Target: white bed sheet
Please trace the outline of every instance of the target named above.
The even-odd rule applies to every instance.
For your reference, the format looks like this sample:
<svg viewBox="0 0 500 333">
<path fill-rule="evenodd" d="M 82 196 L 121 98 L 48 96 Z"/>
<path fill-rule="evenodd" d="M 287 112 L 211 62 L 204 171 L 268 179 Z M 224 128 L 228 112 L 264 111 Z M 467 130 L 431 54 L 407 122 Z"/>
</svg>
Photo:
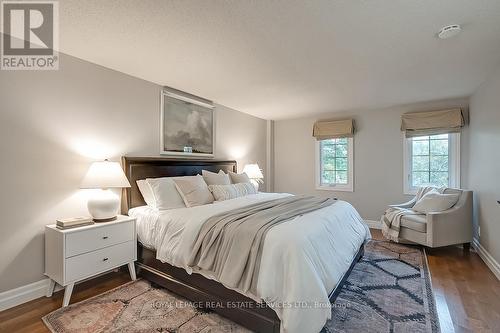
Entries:
<svg viewBox="0 0 500 333">
<path fill-rule="evenodd" d="M 363 242 L 370 238 L 370 231 L 355 209 L 347 202 L 339 201 L 330 206 L 295 218 L 272 228 L 268 233 L 264 242 L 263 251 L 257 287 L 257 295 L 244 294 L 256 300 L 265 300 L 276 312 L 281 321 L 281 332 L 292 333 L 319 332 L 331 315 L 331 310 L 328 295 L 335 287 L 349 267 L 357 251 Z M 291 194 L 259 193 L 243 197 L 202 206 L 161 211 L 145 206 L 131 209 L 128 215 L 137 218 L 138 239 L 143 245 L 156 250 L 158 259 L 169 264 L 186 269 L 190 274 L 193 270 L 186 265 L 191 249 L 202 225 L 210 216 L 257 202 L 288 196 Z M 213 278 L 205 271 L 196 271 L 209 278 Z"/>
</svg>

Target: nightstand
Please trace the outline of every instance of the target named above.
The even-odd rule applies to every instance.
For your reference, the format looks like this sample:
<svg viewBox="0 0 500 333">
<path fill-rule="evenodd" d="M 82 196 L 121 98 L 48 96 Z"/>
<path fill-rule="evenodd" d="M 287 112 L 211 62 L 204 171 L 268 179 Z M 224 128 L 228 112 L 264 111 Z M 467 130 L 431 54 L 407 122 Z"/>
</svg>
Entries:
<svg viewBox="0 0 500 333">
<path fill-rule="evenodd" d="M 69 303 L 74 285 L 77 282 L 116 268 L 127 263 L 132 281 L 136 279 L 134 262 L 137 258 L 135 218 L 119 215 L 115 221 L 103 223 L 97 223 L 86 226 L 63 230 L 56 228 L 55 224 L 46 226 L 45 231 L 45 273 L 50 279 L 50 284 L 46 296 L 51 298 L 56 282 L 65 288 L 63 307 L 66 307 Z"/>
</svg>

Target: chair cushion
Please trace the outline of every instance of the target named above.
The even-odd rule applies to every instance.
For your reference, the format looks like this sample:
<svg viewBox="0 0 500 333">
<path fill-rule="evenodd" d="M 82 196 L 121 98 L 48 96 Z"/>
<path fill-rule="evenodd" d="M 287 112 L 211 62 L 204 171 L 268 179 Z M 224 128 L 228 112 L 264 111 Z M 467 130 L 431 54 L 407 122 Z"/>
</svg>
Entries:
<svg viewBox="0 0 500 333">
<path fill-rule="evenodd" d="M 399 238 L 414 243 L 425 245 L 427 245 L 427 234 L 425 233 L 420 232 L 407 228 L 402 228 L 399 234 Z"/>
<path fill-rule="evenodd" d="M 425 233 L 426 233 L 426 225 L 427 221 L 425 215 L 406 215 L 401 218 L 401 227 L 403 227 L 420 232 Z"/>
</svg>

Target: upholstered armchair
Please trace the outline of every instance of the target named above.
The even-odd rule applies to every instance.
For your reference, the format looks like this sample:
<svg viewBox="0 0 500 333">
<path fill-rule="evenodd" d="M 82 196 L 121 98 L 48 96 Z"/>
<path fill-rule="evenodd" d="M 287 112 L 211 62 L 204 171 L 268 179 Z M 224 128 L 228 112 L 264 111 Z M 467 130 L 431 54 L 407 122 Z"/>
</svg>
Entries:
<svg viewBox="0 0 500 333">
<path fill-rule="evenodd" d="M 426 215 L 405 215 L 401 219 L 399 238 L 403 242 L 417 243 L 429 247 L 437 247 L 458 244 L 463 244 L 464 249 L 468 250 L 472 241 L 473 225 L 472 226 L 473 210 L 473 192 L 459 189 L 446 189 L 444 193 L 451 194 L 456 193 L 460 194 L 458 202 L 451 208 L 445 211 L 433 213 L 429 213 Z M 416 202 L 415 198 L 406 203 L 398 205 L 392 205 L 389 207 L 411 209 Z"/>
</svg>

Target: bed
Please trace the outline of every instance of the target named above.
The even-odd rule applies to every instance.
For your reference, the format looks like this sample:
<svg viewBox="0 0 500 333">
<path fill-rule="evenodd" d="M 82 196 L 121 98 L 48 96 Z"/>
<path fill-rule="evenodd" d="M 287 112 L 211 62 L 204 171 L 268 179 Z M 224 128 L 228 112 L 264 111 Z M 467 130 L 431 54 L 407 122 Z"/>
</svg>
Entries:
<svg viewBox="0 0 500 333">
<path fill-rule="evenodd" d="M 196 160 L 186 160 L 159 158 L 123 157 L 121 162 L 132 187 L 123 191 L 122 213 L 136 217 L 138 221 L 138 259 L 137 266 L 139 275 L 195 303 L 200 307 L 213 310 L 251 330 L 259 332 L 318 332 L 328 317 L 330 309 L 324 305 L 334 301 L 354 265 L 363 256 L 364 242 L 369 238 L 369 230 L 360 219 L 359 214 L 347 203 L 340 201 L 329 210 L 325 208 L 302 216 L 273 228 L 266 237 L 262 254 L 258 293 L 249 295 L 225 286 L 203 272 L 192 271 L 182 259 L 183 249 L 190 246 L 188 235 L 196 232 L 196 226 L 203 223 L 203 218 L 217 212 L 282 197 L 287 194 L 261 193 L 201 207 L 175 209 L 171 211 L 159 211 L 147 208 L 135 181 L 147 178 L 186 176 L 199 174 L 203 170 L 218 172 L 236 171 L 236 161 Z M 297 259 L 285 262 L 282 252 Z M 304 233 L 315 241 L 302 242 Z M 305 224 L 313 222 L 315 228 Z"/>
</svg>

